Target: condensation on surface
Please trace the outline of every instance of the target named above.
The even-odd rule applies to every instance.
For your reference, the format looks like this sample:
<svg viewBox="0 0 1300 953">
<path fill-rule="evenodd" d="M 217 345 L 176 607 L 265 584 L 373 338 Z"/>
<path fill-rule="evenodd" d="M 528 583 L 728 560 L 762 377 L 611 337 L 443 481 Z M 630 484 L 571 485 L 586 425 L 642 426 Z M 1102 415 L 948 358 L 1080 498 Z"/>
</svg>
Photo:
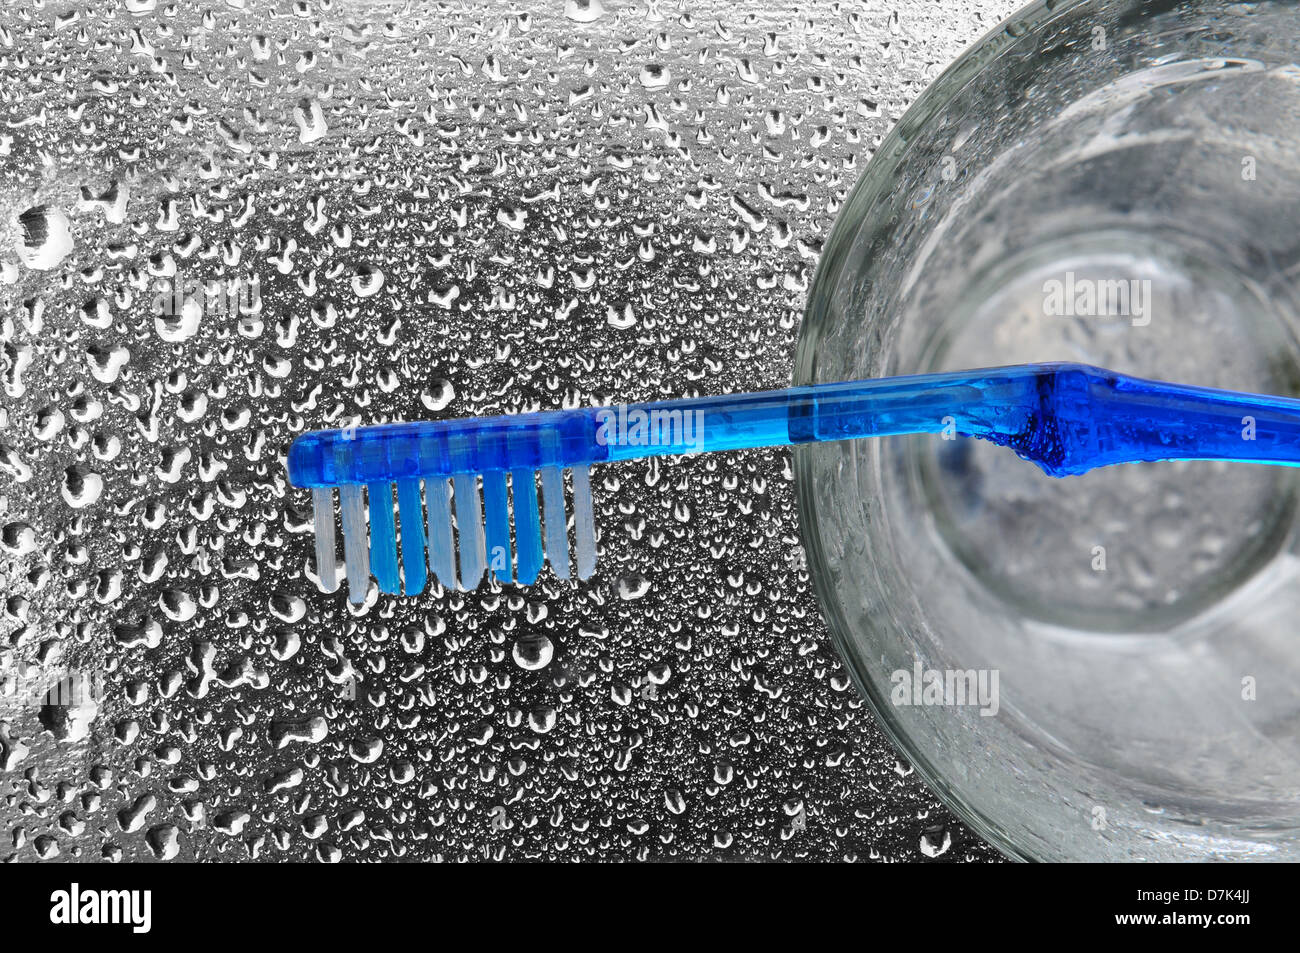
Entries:
<svg viewBox="0 0 1300 953">
<path fill-rule="evenodd" d="M 789 455 L 774 450 L 606 466 L 593 475 L 602 560 L 588 584 L 543 577 L 534 588 L 370 598 L 360 609 L 315 584 L 308 493 L 287 486 L 282 456 L 303 429 L 784 386 L 807 287 L 833 216 L 886 130 L 948 61 L 1012 9 L 1012 3 L 798 4 L 567 0 L 532 4 L 207 1 L 11 2 L 0 12 L 0 553 L 4 601 L 0 629 L 0 859 L 969 859 L 995 856 L 942 808 L 877 730 L 831 647 L 801 560 Z"/>
</svg>

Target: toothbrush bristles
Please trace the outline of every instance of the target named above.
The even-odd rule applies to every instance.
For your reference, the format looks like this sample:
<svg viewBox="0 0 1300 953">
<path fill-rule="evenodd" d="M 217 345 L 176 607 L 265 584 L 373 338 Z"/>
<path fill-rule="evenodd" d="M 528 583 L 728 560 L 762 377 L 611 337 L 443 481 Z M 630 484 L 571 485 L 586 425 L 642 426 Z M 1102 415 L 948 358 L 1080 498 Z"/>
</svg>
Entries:
<svg viewBox="0 0 1300 953">
<path fill-rule="evenodd" d="M 333 490 L 328 487 L 314 487 L 312 491 L 313 513 L 313 523 L 315 531 L 315 549 L 317 572 L 323 589 L 327 592 L 334 592 L 338 586 L 336 556 Z"/>
<path fill-rule="evenodd" d="M 490 471 L 483 474 L 483 498 L 485 517 L 485 540 L 488 569 L 497 581 L 504 583 L 512 581 L 509 501 L 506 474 L 502 471 Z"/>
<path fill-rule="evenodd" d="M 369 547 L 367 539 L 362 487 L 358 485 L 342 485 L 340 489 L 340 506 L 345 556 L 346 575 L 349 588 L 349 599 L 355 603 L 364 602 L 370 574 L 369 565 Z"/>
<path fill-rule="evenodd" d="M 515 537 L 517 556 L 517 583 L 525 587 L 534 583 L 543 565 L 544 555 L 539 514 L 539 505 L 535 472 L 527 469 L 518 469 L 511 472 L 511 487 L 515 526 Z"/>
<path fill-rule="evenodd" d="M 400 577 L 396 546 L 396 529 L 394 520 L 392 485 L 388 483 L 368 484 L 367 491 L 370 519 L 370 544 L 372 571 L 381 592 L 395 594 L 400 593 Z"/>
<path fill-rule="evenodd" d="M 546 560 L 557 578 L 570 579 L 574 567 L 579 580 L 589 579 L 596 567 L 596 546 L 590 476 L 585 467 L 571 470 L 576 566 L 570 563 L 563 471 L 557 466 L 539 470 L 517 469 L 509 472 L 463 473 L 426 479 L 408 478 L 392 483 L 351 484 L 339 486 L 339 502 L 349 599 L 357 605 L 365 601 L 372 571 L 382 593 L 414 595 L 422 592 L 431 574 L 446 588 L 476 589 L 487 570 L 498 583 L 533 584 Z M 338 587 L 332 488 L 312 488 L 317 573 L 324 591 L 333 591 Z M 512 516 L 514 521 L 514 545 L 510 544 Z M 542 493 L 538 495 L 537 476 L 540 471 Z"/>
<path fill-rule="evenodd" d="M 575 542 L 577 573 L 579 580 L 586 580 L 594 573 L 596 561 L 596 548 L 593 505 L 589 471 L 582 466 L 571 470 L 574 506 Z"/>
<path fill-rule="evenodd" d="M 477 588 L 484 570 L 484 531 L 477 479 L 474 474 L 456 474 L 453 478 L 453 488 L 457 530 L 460 546 L 460 581 L 462 589 L 471 590 Z"/>
<path fill-rule="evenodd" d="M 543 497 L 543 515 L 545 535 L 545 549 L 553 571 L 557 578 L 566 579 L 570 578 L 570 570 L 563 488 L 563 473 L 558 467 L 546 467 L 541 470 Z"/>
<path fill-rule="evenodd" d="M 449 483 L 446 477 L 425 480 L 429 557 L 429 565 L 443 587 L 449 590 L 457 588 L 454 552 L 454 536 L 451 521 Z"/>
<path fill-rule="evenodd" d="M 426 539 L 424 526 L 425 522 L 422 502 L 420 481 L 416 479 L 404 479 L 397 482 L 398 514 L 401 531 L 401 549 L 404 586 L 407 595 L 417 594 L 423 590 L 427 579 L 425 556 Z"/>
</svg>

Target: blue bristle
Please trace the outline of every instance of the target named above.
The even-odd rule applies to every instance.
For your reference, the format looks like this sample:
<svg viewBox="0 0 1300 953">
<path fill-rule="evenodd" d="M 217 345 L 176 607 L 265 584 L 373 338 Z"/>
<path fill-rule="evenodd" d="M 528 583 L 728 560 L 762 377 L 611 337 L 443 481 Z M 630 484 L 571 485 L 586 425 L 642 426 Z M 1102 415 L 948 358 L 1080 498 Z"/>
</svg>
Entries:
<svg viewBox="0 0 1300 953">
<path fill-rule="evenodd" d="M 512 580 L 512 557 L 510 535 L 510 519 L 508 490 L 504 471 L 495 470 L 485 472 L 483 476 L 483 488 L 486 536 L 486 555 L 489 569 L 497 580 L 504 583 Z"/>
<path fill-rule="evenodd" d="M 404 590 L 407 595 L 419 594 L 424 589 L 427 577 L 424 551 L 426 546 L 420 483 L 419 479 L 404 479 L 397 482 L 402 562 L 403 566 Z"/>
<path fill-rule="evenodd" d="M 401 592 L 396 547 L 396 535 L 393 514 L 393 498 L 391 484 L 385 483 L 368 484 L 370 535 L 371 568 L 380 590 L 386 593 L 395 594 Z"/>
<path fill-rule="evenodd" d="M 544 557 L 539 516 L 539 506 L 535 475 L 533 470 L 518 469 L 511 472 L 511 479 L 515 525 L 515 538 L 517 550 L 517 580 L 520 585 L 531 585 L 535 580 L 543 564 Z"/>
</svg>

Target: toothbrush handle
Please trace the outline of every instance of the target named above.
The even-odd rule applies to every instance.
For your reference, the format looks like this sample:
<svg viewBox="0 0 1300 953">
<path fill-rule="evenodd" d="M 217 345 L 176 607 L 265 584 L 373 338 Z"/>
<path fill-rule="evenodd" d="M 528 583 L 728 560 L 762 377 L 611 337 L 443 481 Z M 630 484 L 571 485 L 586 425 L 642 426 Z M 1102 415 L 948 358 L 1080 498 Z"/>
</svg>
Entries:
<svg viewBox="0 0 1300 953">
<path fill-rule="evenodd" d="M 1041 364 L 823 384 L 763 392 L 473 419 L 402 423 L 303 434 L 288 451 L 289 480 L 297 487 L 325 487 L 490 471 L 575 467 L 634 458 L 915 433 L 948 433 L 978 436 L 1011 448 L 1058 477 L 1117 463 L 1179 459 L 1213 459 L 1300 466 L 1300 400 L 1200 388 L 1134 378 L 1080 364 Z"/>
<path fill-rule="evenodd" d="M 1153 381 L 1082 366 L 1066 366 L 1061 369 L 1050 403 L 1067 455 L 1058 468 L 1062 475 L 1118 463 L 1189 459 L 1225 460 L 1300 467 L 1300 400 Z"/>
<path fill-rule="evenodd" d="M 1014 433 L 1024 427 L 1025 407 L 1034 399 L 1035 383 L 1043 368 L 1010 367 L 981 371 L 833 383 L 754 393 L 482 418 L 389 424 L 302 434 L 290 447 L 287 460 L 290 482 L 297 487 L 326 487 L 472 472 L 582 466 L 606 461 L 916 432 L 938 432 L 949 426 L 960 433 Z"/>
<path fill-rule="evenodd" d="M 950 432 L 981 437 L 1011 448 L 1055 476 L 1082 473 L 1098 467 L 1131 462 L 1202 459 L 1300 466 L 1300 400 L 1182 385 L 1133 377 L 1085 365 L 1055 363 L 814 385 L 769 392 L 632 406 L 672 424 L 678 411 L 686 439 L 663 439 L 673 428 L 650 426 L 651 440 L 608 446 L 608 459 L 849 439 L 900 434 Z"/>
<path fill-rule="evenodd" d="M 597 409 L 598 443 L 609 451 L 604 459 L 617 460 L 658 455 L 785 445 L 912 433 L 937 433 L 949 428 L 955 433 L 1014 435 L 1025 428 L 1028 409 L 1036 405 L 1039 377 L 1052 373 L 1050 365 L 897 377 L 821 384 L 748 394 L 677 400 Z"/>
</svg>

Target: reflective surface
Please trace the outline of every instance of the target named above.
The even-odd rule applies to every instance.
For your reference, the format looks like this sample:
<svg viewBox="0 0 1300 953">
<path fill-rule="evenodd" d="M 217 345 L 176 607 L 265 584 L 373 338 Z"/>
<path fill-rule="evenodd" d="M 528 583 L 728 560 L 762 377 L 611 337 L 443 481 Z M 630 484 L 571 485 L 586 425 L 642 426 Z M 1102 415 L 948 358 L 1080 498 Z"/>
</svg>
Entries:
<svg viewBox="0 0 1300 953">
<path fill-rule="evenodd" d="M 433 591 L 413 600 L 371 594 L 360 610 L 316 585 L 308 494 L 286 486 L 282 454 L 302 429 L 785 386 L 810 277 L 832 218 L 888 127 L 942 67 L 1012 4 L 797 5 L 559 0 L 544 4 L 157 2 L 13 3 L 0 10 L 0 515 L 5 616 L 0 624 L 0 859 L 871 858 L 956 860 L 996 856 L 947 814 L 878 732 L 829 644 L 800 556 L 789 455 L 779 451 L 604 466 L 593 481 L 603 554 L 595 580 L 462 595 Z M 74 672 L 70 697 L 47 694 Z"/>
</svg>

